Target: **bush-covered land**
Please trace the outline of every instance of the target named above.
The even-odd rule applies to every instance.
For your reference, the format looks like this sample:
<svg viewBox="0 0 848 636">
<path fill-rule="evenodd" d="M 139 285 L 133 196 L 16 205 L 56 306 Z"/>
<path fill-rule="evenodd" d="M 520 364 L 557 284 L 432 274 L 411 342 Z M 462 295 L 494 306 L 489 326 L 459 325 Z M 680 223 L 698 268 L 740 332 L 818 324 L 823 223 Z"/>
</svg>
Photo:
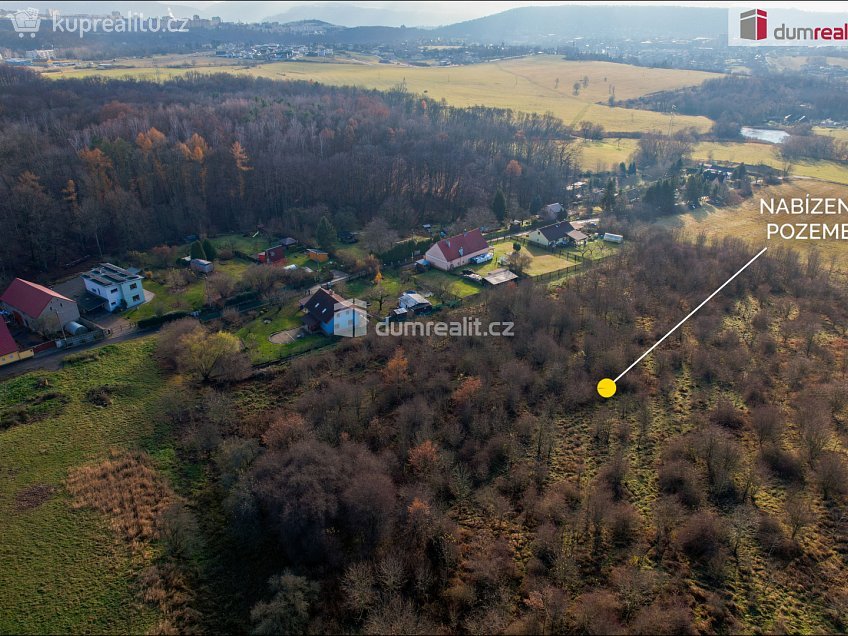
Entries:
<svg viewBox="0 0 848 636">
<path fill-rule="evenodd" d="M 825 269 L 802 263 L 792 251 L 770 250 L 620 383 L 616 398 L 603 402 L 593 390 L 599 377 L 613 377 L 750 257 L 750 249 L 734 241 L 679 243 L 660 232 L 548 292 L 527 283 L 492 293 L 470 310 L 482 320 L 514 321 L 514 338 L 387 338 L 370 335 L 232 384 L 205 385 L 190 359 L 180 363 L 180 351 L 200 337 L 190 322 L 174 322 L 160 338 L 157 357 L 182 388 L 178 397 L 160 398 L 158 420 L 175 442 L 172 466 L 190 466 L 192 489 L 179 488 L 185 477 L 169 472 L 171 506 L 152 514 L 159 575 L 140 579 L 140 591 L 182 589 L 175 602 L 154 604 L 162 628 L 221 630 L 395 632 L 463 631 L 693 633 L 697 631 L 844 631 L 846 506 L 845 291 L 832 285 Z M 122 469 L 117 473 L 164 489 L 146 469 L 151 460 L 119 454 L 84 458 L 90 478 L 102 473 L 105 459 Z M 73 505 L 95 509 L 110 491 L 102 485 Z M 36 436 L 46 420 L 10 430 Z M 108 512 L 101 516 L 120 535 L 128 530 Z M 76 493 L 79 474 L 74 471 L 68 487 Z M 124 446 L 140 448 L 132 435 Z"/>
</svg>

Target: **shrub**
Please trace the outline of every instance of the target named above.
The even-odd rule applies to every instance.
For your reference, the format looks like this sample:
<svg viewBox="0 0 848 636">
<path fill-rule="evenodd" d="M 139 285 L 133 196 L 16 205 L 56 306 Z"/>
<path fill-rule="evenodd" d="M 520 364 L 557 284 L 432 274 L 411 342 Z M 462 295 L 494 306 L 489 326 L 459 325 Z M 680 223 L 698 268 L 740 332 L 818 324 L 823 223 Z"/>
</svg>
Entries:
<svg viewBox="0 0 848 636">
<path fill-rule="evenodd" d="M 735 407 L 731 401 L 726 398 L 721 398 L 709 415 L 711 423 L 727 428 L 733 429 L 737 429 L 741 428 L 744 422 L 744 417 L 741 411 Z"/>
<path fill-rule="evenodd" d="M 830 451 L 823 454 L 819 459 L 816 466 L 816 474 L 824 499 L 835 499 L 848 494 L 848 464 L 841 453 L 834 451 Z"/>
<path fill-rule="evenodd" d="M 766 466 L 778 477 L 787 482 L 798 484 L 803 483 L 805 478 L 805 471 L 803 462 L 797 454 L 784 449 L 776 444 L 766 444 L 761 452 L 761 456 Z"/>
<path fill-rule="evenodd" d="M 727 537 L 726 529 L 719 518 L 714 513 L 705 511 L 694 514 L 688 519 L 678 531 L 677 540 L 680 547 L 688 557 L 694 560 L 705 562 L 710 560 L 719 554 L 724 548 Z"/>
<path fill-rule="evenodd" d="M 138 328 L 141 329 L 154 328 L 169 322 L 175 321 L 189 316 L 189 312 L 180 310 L 179 310 L 166 313 L 162 315 L 140 319 L 137 323 Z"/>
<path fill-rule="evenodd" d="M 660 489 L 665 493 L 677 495 L 681 503 L 690 508 L 696 508 L 700 506 L 702 499 L 702 489 L 693 466 L 685 460 L 675 460 L 659 466 L 658 475 Z"/>
</svg>

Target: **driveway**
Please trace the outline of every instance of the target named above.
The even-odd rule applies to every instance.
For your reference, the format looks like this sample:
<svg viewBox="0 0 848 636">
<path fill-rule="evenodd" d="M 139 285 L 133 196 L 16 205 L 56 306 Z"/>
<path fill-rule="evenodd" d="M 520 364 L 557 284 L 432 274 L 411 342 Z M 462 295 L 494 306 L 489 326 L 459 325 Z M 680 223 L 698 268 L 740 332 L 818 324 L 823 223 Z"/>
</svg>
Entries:
<svg viewBox="0 0 848 636">
<path fill-rule="evenodd" d="M 296 337 L 301 330 L 301 326 L 288 330 L 277 332 L 269 336 L 269 342 L 276 344 L 289 344 L 295 341 Z"/>
<path fill-rule="evenodd" d="M 350 275 L 342 271 L 338 270 L 331 270 L 333 277 L 330 281 L 315 286 L 309 289 L 308 295 L 310 296 L 316 292 L 323 286 L 329 286 L 331 287 L 337 283 L 348 279 Z"/>
</svg>

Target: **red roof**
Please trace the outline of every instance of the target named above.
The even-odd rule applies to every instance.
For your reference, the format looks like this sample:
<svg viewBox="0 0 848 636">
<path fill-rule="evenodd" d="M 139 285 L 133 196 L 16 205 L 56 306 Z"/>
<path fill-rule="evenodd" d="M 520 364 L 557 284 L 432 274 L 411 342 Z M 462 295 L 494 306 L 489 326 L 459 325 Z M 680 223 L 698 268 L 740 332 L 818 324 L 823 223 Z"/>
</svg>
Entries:
<svg viewBox="0 0 848 636">
<path fill-rule="evenodd" d="M 440 240 L 437 245 L 447 261 L 454 261 L 462 256 L 466 256 L 488 249 L 488 244 L 479 229 L 475 229 L 462 234 Z"/>
<path fill-rule="evenodd" d="M 43 286 L 17 278 L 16 277 L 0 297 L 1 301 L 33 318 L 37 319 L 52 299 L 57 298 L 70 302 L 74 301 Z"/>
<path fill-rule="evenodd" d="M 10 332 L 4 320 L 0 317 L 0 357 L 18 351 L 18 347 Z"/>
</svg>

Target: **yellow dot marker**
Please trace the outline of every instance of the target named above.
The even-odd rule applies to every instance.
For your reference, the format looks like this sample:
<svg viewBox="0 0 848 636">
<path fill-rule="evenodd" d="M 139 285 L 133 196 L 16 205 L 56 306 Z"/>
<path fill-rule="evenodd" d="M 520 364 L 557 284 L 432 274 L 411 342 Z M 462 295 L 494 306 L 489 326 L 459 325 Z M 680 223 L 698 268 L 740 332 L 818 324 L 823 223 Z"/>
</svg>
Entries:
<svg viewBox="0 0 848 636">
<path fill-rule="evenodd" d="M 598 382 L 597 389 L 600 396 L 606 398 L 611 398 L 616 392 L 617 387 L 615 381 L 609 378 L 604 378 Z"/>
</svg>

